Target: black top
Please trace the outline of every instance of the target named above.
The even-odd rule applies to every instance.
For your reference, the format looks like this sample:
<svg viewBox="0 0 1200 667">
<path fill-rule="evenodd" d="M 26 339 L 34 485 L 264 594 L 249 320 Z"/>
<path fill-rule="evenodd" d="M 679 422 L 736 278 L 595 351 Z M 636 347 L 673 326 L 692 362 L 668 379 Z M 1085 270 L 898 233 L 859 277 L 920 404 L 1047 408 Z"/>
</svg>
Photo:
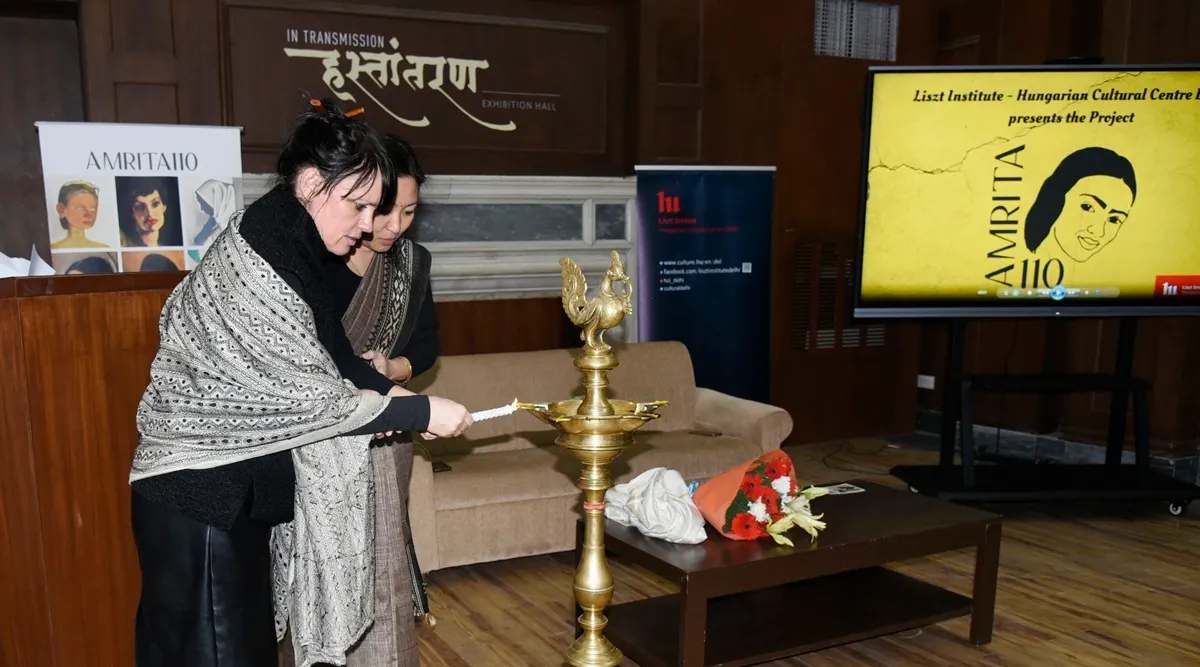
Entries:
<svg viewBox="0 0 1200 667">
<path fill-rule="evenodd" d="M 312 308 L 319 340 L 329 352 L 342 375 L 357 386 L 385 393 L 395 385 L 355 355 L 346 336 L 327 276 L 332 262 L 342 263 L 341 259 L 328 252 L 307 210 L 285 186 L 276 187 L 247 208 L 237 231 Z M 143 496 L 169 505 L 184 515 L 224 530 L 229 530 L 244 507 L 254 519 L 271 524 L 285 523 L 294 517 L 295 473 L 290 450 L 208 470 L 185 470 L 138 480 L 131 487 Z M 342 435 L 358 435 L 397 430 L 420 431 L 429 427 L 429 398 L 416 396 L 391 399 L 383 413 L 364 427 Z"/>
<path fill-rule="evenodd" d="M 440 353 L 439 325 L 434 304 L 431 282 L 426 280 L 424 293 L 421 299 L 416 322 L 411 335 L 407 341 L 398 340 L 396 345 L 388 355 L 389 359 L 401 356 L 407 358 L 412 368 L 412 378 L 417 376 L 432 368 Z M 353 272 L 344 261 L 340 260 L 330 264 L 328 271 L 337 316 L 340 320 L 344 315 L 361 284 L 362 278 Z"/>
</svg>

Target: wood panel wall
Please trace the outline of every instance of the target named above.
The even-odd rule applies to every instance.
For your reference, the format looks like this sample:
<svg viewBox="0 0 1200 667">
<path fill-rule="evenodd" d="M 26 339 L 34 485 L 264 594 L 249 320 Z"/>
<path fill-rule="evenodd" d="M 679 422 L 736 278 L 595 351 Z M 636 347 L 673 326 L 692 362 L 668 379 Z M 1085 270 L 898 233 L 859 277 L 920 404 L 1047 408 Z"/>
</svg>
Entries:
<svg viewBox="0 0 1200 667">
<path fill-rule="evenodd" d="M 638 3 L 638 69 L 637 136 L 636 159 L 639 164 L 696 164 L 702 159 L 701 136 L 704 125 L 704 103 L 712 96 L 705 91 L 700 61 L 704 45 L 702 32 L 703 14 L 701 0 L 658 0 Z"/>
<path fill-rule="evenodd" d="M 508 299 L 438 302 L 436 306 L 440 327 L 440 339 L 443 355 L 481 354 L 528 351 L 577 347 L 581 344 L 578 328 L 567 319 L 560 298 L 539 298 L 535 299 Z"/>
<path fill-rule="evenodd" d="M 698 78 L 703 96 L 698 150 L 692 151 L 703 164 L 772 165 L 778 167 L 773 241 L 772 402 L 790 411 L 796 422 L 791 442 L 809 442 L 859 435 L 912 431 L 918 327 L 903 323 L 862 327 L 850 319 L 860 181 L 862 135 L 860 121 L 867 66 L 886 63 L 814 55 L 814 0 L 762 0 L 749 12 L 741 4 L 719 0 L 680 0 L 662 5 L 682 17 L 659 35 L 669 35 L 673 49 L 659 49 L 658 82 Z M 938 4 L 929 0 L 900 0 L 899 39 L 896 64 L 930 64 L 936 57 Z M 660 82 L 654 107 L 666 122 L 673 118 L 661 102 L 663 94 L 681 87 L 673 81 L 670 88 Z"/>
<path fill-rule="evenodd" d="M 942 64 L 1035 64 L 1071 56 L 1103 56 L 1107 64 L 1195 63 L 1200 60 L 1200 3 L 1176 0 L 963 0 L 947 4 L 941 12 L 938 62 Z M 975 372 L 1110 372 L 1115 362 L 1117 322 L 1105 320 L 1011 320 L 980 322 L 969 326 L 964 364 Z M 1155 383 L 1150 405 L 1152 442 L 1157 450 L 1194 454 L 1200 430 L 1195 398 L 1200 380 L 1200 361 L 1191 343 L 1200 332 L 1195 319 L 1167 318 L 1141 321 L 1135 360 L 1135 373 Z M 1109 399 L 1106 395 L 1084 394 L 1065 397 L 1007 396 L 978 396 L 976 422 L 1036 433 L 1060 432 L 1067 438 L 1101 444 L 1106 436 Z M 921 325 L 920 369 L 939 379 L 943 378 L 946 331 L 942 323 L 931 322 Z M 919 394 L 920 406 L 936 410 L 940 405 L 940 389 Z"/>
<path fill-rule="evenodd" d="M 791 442 L 808 442 L 859 435 L 912 431 L 918 326 L 909 323 L 858 327 L 849 317 L 859 196 L 861 141 L 860 119 L 867 66 L 883 63 L 815 56 L 813 50 L 814 0 L 762 0 L 750 12 L 741 4 L 720 0 L 658 0 L 640 3 L 638 135 L 637 161 L 648 164 L 772 165 L 778 167 L 773 241 L 772 402 L 790 411 L 797 422 Z M 933 63 L 937 53 L 937 1 L 899 0 L 901 15 L 897 65 Z"/>
<path fill-rule="evenodd" d="M 88 120 L 94 122 L 218 124 L 220 120 L 219 63 L 215 36 L 217 21 L 216 4 L 209 2 L 144 2 L 136 0 L 109 0 L 105 2 L 80 2 L 80 36 Z"/>
<path fill-rule="evenodd" d="M 49 241 L 46 231 L 46 208 L 41 171 L 40 148 L 34 122 L 39 121 L 79 121 L 85 119 L 81 81 L 78 33 L 72 12 L 51 7 L 42 12 L 26 11 L 17 16 L 7 15 L 0 6 L 0 84 L 0 181 L 0 252 L 10 256 L 27 258 L 34 245 L 43 259 L 49 261 Z"/>
<path fill-rule="evenodd" d="M 508 4 L 494 0 L 456 0 L 449 5 L 428 0 L 406 0 L 403 8 L 502 13 L 507 10 L 562 21 L 571 11 L 580 16 L 603 16 L 588 7 L 619 7 L 628 13 L 629 132 L 624 170 L 630 174 L 635 163 L 771 164 L 779 168 L 774 268 L 773 401 L 797 415 L 796 441 L 911 430 L 917 327 L 900 323 L 859 328 L 848 317 L 858 193 L 861 105 L 866 61 L 813 56 L 813 0 L 772 0 L 749 12 L 735 2 L 708 0 L 579 0 L 569 3 L 529 0 Z M 110 0 L 80 4 L 80 34 L 88 120 L 203 123 L 230 122 L 221 27 L 238 0 L 183 0 L 154 4 L 143 0 Z M 556 299 L 443 304 L 447 352 L 480 352 L 577 345 L 576 333 L 565 326 Z M 927 64 L 936 58 L 937 0 L 901 0 L 899 63 Z M 343 9 L 360 13 L 378 2 L 373 0 Z M 485 322 L 522 323 L 504 328 L 479 326 Z M 330 3 L 319 6 L 337 12 L 342 5 Z"/>
</svg>

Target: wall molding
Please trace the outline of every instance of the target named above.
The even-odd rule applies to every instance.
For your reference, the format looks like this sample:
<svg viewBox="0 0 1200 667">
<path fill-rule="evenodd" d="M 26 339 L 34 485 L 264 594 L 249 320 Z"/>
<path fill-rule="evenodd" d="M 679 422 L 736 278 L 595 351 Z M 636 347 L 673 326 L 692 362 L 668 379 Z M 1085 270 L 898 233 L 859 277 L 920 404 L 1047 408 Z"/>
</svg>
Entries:
<svg viewBox="0 0 1200 667">
<path fill-rule="evenodd" d="M 553 241 L 498 240 L 482 242 L 422 242 L 433 254 L 433 287 L 435 298 L 440 301 L 529 298 L 557 298 L 561 296 L 561 257 L 570 257 L 582 268 L 593 293 L 603 273 L 610 265 L 610 253 L 617 250 L 629 276 L 637 276 L 636 229 L 636 178 L 467 175 L 431 176 L 422 188 L 421 202 L 441 204 L 510 204 L 579 205 L 581 232 L 579 240 Z M 596 240 L 595 206 L 599 204 L 620 204 L 625 206 L 625 231 L 623 240 Z M 267 192 L 274 182 L 274 174 L 244 174 L 241 185 L 244 204 L 248 205 Z M 636 309 L 634 315 L 626 318 L 628 338 L 620 331 L 613 331 L 612 340 L 636 340 Z M 634 279 L 634 290 L 643 289 Z"/>
</svg>

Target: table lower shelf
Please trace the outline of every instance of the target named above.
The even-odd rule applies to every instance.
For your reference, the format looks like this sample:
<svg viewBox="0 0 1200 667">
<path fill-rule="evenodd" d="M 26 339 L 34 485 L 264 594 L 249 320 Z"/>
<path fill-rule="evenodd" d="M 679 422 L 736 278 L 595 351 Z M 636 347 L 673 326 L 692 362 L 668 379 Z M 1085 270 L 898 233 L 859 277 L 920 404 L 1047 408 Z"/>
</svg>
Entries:
<svg viewBox="0 0 1200 667">
<path fill-rule="evenodd" d="M 971 599 L 879 566 L 761 590 L 713 599 L 708 602 L 704 665 L 729 667 L 750 665 L 924 626 L 971 613 Z M 672 667 L 679 664 L 680 595 L 671 595 L 612 606 L 606 611 L 609 621 L 605 634 L 625 655 L 643 667 Z"/>
<path fill-rule="evenodd" d="M 961 465 L 944 469 L 937 465 L 906 465 L 893 467 L 889 473 L 905 482 L 917 492 L 949 501 L 1004 502 L 1164 501 L 1176 506 L 1184 506 L 1193 499 L 1200 498 L 1200 487 L 1148 470 L 1143 475 L 1132 465 L 1074 464 L 1041 464 L 1037 465 L 978 465 L 974 467 L 975 481 L 971 486 L 964 485 Z"/>
</svg>

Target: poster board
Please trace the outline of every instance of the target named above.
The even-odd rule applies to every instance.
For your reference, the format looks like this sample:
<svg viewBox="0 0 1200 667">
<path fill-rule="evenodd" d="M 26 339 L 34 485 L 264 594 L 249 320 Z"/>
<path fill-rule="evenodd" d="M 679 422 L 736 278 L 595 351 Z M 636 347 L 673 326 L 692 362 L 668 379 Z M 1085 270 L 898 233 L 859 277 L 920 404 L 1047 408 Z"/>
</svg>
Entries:
<svg viewBox="0 0 1200 667">
<path fill-rule="evenodd" d="M 769 402 L 771 301 L 771 251 L 775 178 L 774 166 L 688 166 L 636 165 L 638 221 L 638 341 L 682 341 L 694 361 L 696 385 L 749 400 Z"/>
<path fill-rule="evenodd" d="M 208 246 L 242 205 L 242 172 L 240 127 L 101 123 L 38 122 L 51 264 L 58 274 L 189 270 L 198 264 Z"/>
</svg>

